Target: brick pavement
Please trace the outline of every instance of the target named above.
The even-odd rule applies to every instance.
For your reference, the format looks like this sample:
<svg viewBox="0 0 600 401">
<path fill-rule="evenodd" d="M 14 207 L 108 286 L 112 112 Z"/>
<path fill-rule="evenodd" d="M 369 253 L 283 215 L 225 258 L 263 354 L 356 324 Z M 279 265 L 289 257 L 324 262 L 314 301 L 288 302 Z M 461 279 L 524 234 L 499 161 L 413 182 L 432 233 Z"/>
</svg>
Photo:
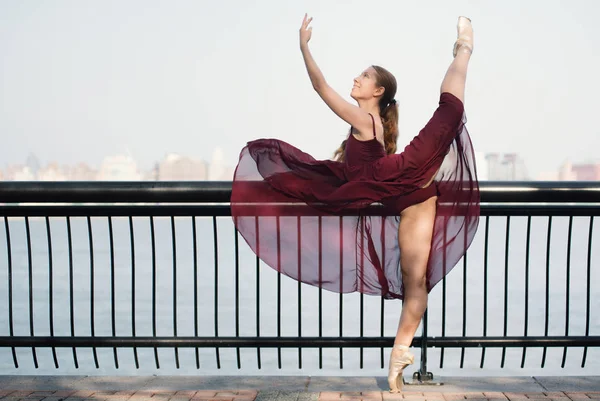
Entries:
<svg viewBox="0 0 600 401">
<path fill-rule="evenodd" d="M 111 401 L 140 401 L 144 400 L 161 401 L 254 401 L 259 391 L 253 390 L 237 390 L 233 391 L 225 390 L 208 390 L 192 391 L 188 390 L 182 391 L 158 390 L 124 391 L 91 391 L 85 390 L 63 391 L 13 390 L 0 390 L 0 400 L 5 401 L 9 400 L 46 401 L 85 401 L 83 400 L 96 401 L 102 400 Z"/>
<path fill-rule="evenodd" d="M 71 391 L 7 390 L 0 389 L 0 400 L 55 401 L 97 401 L 101 400 L 112 401 L 138 400 L 163 401 L 254 401 L 260 396 L 260 391 L 254 390 L 232 390 L 222 389 L 194 391 L 196 390 L 174 391 L 169 390 L 109 391 L 75 390 Z M 398 401 L 404 400 L 411 401 L 455 401 L 459 400 L 478 401 L 524 401 L 528 400 L 565 401 L 600 400 L 600 392 L 462 392 L 458 393 L 440 392 L 423 392 L 405 391 L 399 394 L 379 391 L 351 392 L 326 391 L 314 394 L 319 401 Z"/>
<path fill-rule="evenodd" d="M 502 401 L 549 400 L 564 401 L 575 400 L 580 401 L 585 400 L 600 399 L 600 392 L 526 392 L 521 393 L 511 392 L 462 392 L 458 393 L 442 392 L 421 392 L 407 391 L 397 394 L 392 394 L 388 392 L 377 392 L 373 391 L 365 392 L 335 392 L 329 391 L 319 393 L 319 401 L 398 401 L 402 400 L 413 401 L 455 401 L 459 400 L 478 401 Z"/>
</svg>

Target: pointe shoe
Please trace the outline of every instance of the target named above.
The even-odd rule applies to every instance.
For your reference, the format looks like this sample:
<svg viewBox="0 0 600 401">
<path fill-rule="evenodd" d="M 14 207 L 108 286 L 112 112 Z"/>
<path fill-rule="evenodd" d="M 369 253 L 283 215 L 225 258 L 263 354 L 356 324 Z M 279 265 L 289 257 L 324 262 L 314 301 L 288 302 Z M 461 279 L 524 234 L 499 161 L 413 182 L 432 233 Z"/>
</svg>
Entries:
<svg viewBox="0 0 600 401">
<path fill-rule="evenodd" d="M 388 382 L 390 389 L 390 393 L 398 393 L 402 390 L 403 382 L 403 376 L 402 378 L 403 371 L 406 367 L 414 362 L 414 355 L 409 352 L 409 348 L 406 346 L 397 344 L 393 348 L 390 357 L 388 377 Z"/>
<path fill-rule="evenodd" d="M 457 57 L 456 56 L 459 50 L 464 51 L 471 53 L 473 52 L 473 31 L 470 18 L 465 17 L 461 16 L 458 18 L 457 29 L 457 39 L 454 45 L 453 52 L 453 57 Z"/>
</svg>

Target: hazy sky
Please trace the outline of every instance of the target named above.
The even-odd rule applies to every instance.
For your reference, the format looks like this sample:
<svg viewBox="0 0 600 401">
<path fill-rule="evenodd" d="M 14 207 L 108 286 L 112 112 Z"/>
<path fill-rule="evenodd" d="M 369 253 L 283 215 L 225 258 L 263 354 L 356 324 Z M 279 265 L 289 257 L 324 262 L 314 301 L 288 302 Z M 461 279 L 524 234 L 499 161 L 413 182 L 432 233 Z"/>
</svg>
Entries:
<svg viewBox="0 0 600 401">
<path fill-rule="evenodd" d="M 348 97 L 354 77 L 371 64 L 380 64 L 394 73 L 399 83 L 400 129 L 399 149 L 403 148 L 430 117 L 437 104 L 440 83 L 451 60 L 458 14 L 471 17 L 475 31 L 475 50 L 469 70 L 466 99 L 467 124 L 477 151 L 519 152 L 532 176 L 555 169 L 568 158 L 575 162 L 596 159 L 600 145 L 600 129 L 597 123 L 600 112 L 600 0 L 422 1 L 382 1 L 116 0 L 0 0 L 0 131 L 2 138 L 0 169 L 11 163 L 21 163 L 33 151 L 44 164 L 53 160 L 69 164 L 84 160 L 97 168 L 105 155 L 129 152 L 146 169 L 170 151 L 208 160 L 217 146 L 222 146 L 227 163 L 234 165 L 245 142 L 262 136 L 282 139 L 321 159 L 328 158 L 347 134 L 347 125 L 333 114 L 312 90 L 299 50 L 298 31 L 304 12 L 314 16 L 311 49 L 331 86 Z"/>
</svg>

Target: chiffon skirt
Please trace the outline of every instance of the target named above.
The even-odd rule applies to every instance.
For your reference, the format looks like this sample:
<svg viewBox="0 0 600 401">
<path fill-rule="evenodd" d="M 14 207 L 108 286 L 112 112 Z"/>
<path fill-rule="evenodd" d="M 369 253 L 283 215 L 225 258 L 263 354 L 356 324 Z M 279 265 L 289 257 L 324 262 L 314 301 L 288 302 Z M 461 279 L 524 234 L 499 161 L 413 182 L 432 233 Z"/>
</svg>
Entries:
<svg viewBox="0 0 600 401">
<path fill-rule="evenodd" d="M 317 160 L 286 142 L 274 139 L 261 139 L 250 142 L 242 149 L 234 177 L 231 199 L 231 213 L 236 228 L 259 258 L 270 267 L 296 280 L 331 291 L 345 293 L 357 291 L 386 298 L 403 298 L 404 292 L 400 262 L 401 250 L 398 243 L 398 230 L 401 210 L 437 194 L 436 213 L 426 275 L 428 292 L 462 259 L 473 238 L 479 223 L 479 192 L 473 148 L 465 123 L 466 119 L 462 102 L 450 93 L 441 93 L 438 107 L 427 124 L 401 153 L 382 157 L 373 162 L 350 166 L 344 162 Z M 433 177 L 434 181 L 429 187 L 422 189 Z"/>
</svg>

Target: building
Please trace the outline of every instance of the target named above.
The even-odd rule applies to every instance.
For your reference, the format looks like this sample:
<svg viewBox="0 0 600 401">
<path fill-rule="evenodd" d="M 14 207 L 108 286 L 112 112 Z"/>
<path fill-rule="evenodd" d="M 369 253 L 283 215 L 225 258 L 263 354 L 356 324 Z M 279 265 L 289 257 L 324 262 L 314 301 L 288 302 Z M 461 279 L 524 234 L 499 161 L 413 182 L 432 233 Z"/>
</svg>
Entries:
<svg viewBox="0 0 600 401">
<path fill-rule="evenodd" d="M 29 169 L 29 170 L 33 175 L 36 179 L 41 168 L 41 164 L 39 160 L 35 154 L 31 153 L 30 153 L 27 158 L 25 164 Z"/>
<path fill-rule="evenodd" d="M 235 170 L 234 168 L 227 166 L 222 169 L 221 174 L 218 180 L 221 181 L 232 181 Z"/>
<path fill-rule="evenodd" d="M 233 176 L 234 170 L 233 168 L 225 165 L 224 160 L 224 155 L 222 149 L 218 146 L 213 153 L 211 162 L 209 166 L 208 173 L 208 180 L 215 181 L 229 181 L 233 180 Z"/>
<path fill-rule="evenodd" d="M 29 166 L 23 165 L 12 165 L 7 168 L 6 176 L 6 180 L 15 181 L 35 181 L 36 177 Z"/>
<path fill-rule="evenodd" d="M 504 154 L 494 153 L 487 153 L 485 156 L 487 171 L 487 179 L 494 181 L 520 181 L 529 179 L 524 161 L 515 153 L 508 153 Z"/>
<path fill-rule="evenodd" d="M 593 164 L 592 163 L 588 164 L 573 165 L 573 170 L 576 176 L 578 181 L 596 181 L 600 180 L 600 163 Z"/>
<path fill-rule="evenodd" d="M 206 163 L 200 160 L 196 160 L 176 154 L 168 154 L 158 165 L 156 169 L 156 179 L 162 181 L 202 181 L 207 179 L 208 169 Z"/>
<path fill-rule="evenodd" d="M 145 181 L 157 181 L 159 176 L 159 170 L 160 164 L 158 163 L 154 163 L 154 166 L 149 170 L 144 171 L 142 174 L 142 180 Z"/>
<path fill-rule="evenodd" d="M 555 171 L 546 171 L 538 174 L 537 179 L 539 181 L 558 181 L 559 179 L 559 172 Z"/>
<path fill-rule="evenodd" d="M 68 179 L 74 181 L 95 181 L 98 175 L 98 171 L 90 167 L 84 163 L 79 163 L 75 166 L 70 168 L 68 175 Z"/>
<path fill-rule="evenodd" d="M 40 181 L 65 181 L 69 180 L 67 169 L 69 168 L 62 168 L 56 163 L 51 163 L 46 167 L 38 169 L 37 179 Z"/>
<path fill-rule="evenodd" d="M 596 162 L 585 163 L 579 164 L 573 164 L 569 161 L 564 162 L 559 169 L 559 180 L 564 181 L 600 181 L 600 163 Z"/>
<path fill-rule="evenodd" d="M 114 156 L 110 156 L 105 158 L 102 163 L 96 180 L 103 181 L 140 181 L 142 177 L 138 169 L 137 164 L 131 156 L 127 155 L 118 155 Z"/>
</svg>

